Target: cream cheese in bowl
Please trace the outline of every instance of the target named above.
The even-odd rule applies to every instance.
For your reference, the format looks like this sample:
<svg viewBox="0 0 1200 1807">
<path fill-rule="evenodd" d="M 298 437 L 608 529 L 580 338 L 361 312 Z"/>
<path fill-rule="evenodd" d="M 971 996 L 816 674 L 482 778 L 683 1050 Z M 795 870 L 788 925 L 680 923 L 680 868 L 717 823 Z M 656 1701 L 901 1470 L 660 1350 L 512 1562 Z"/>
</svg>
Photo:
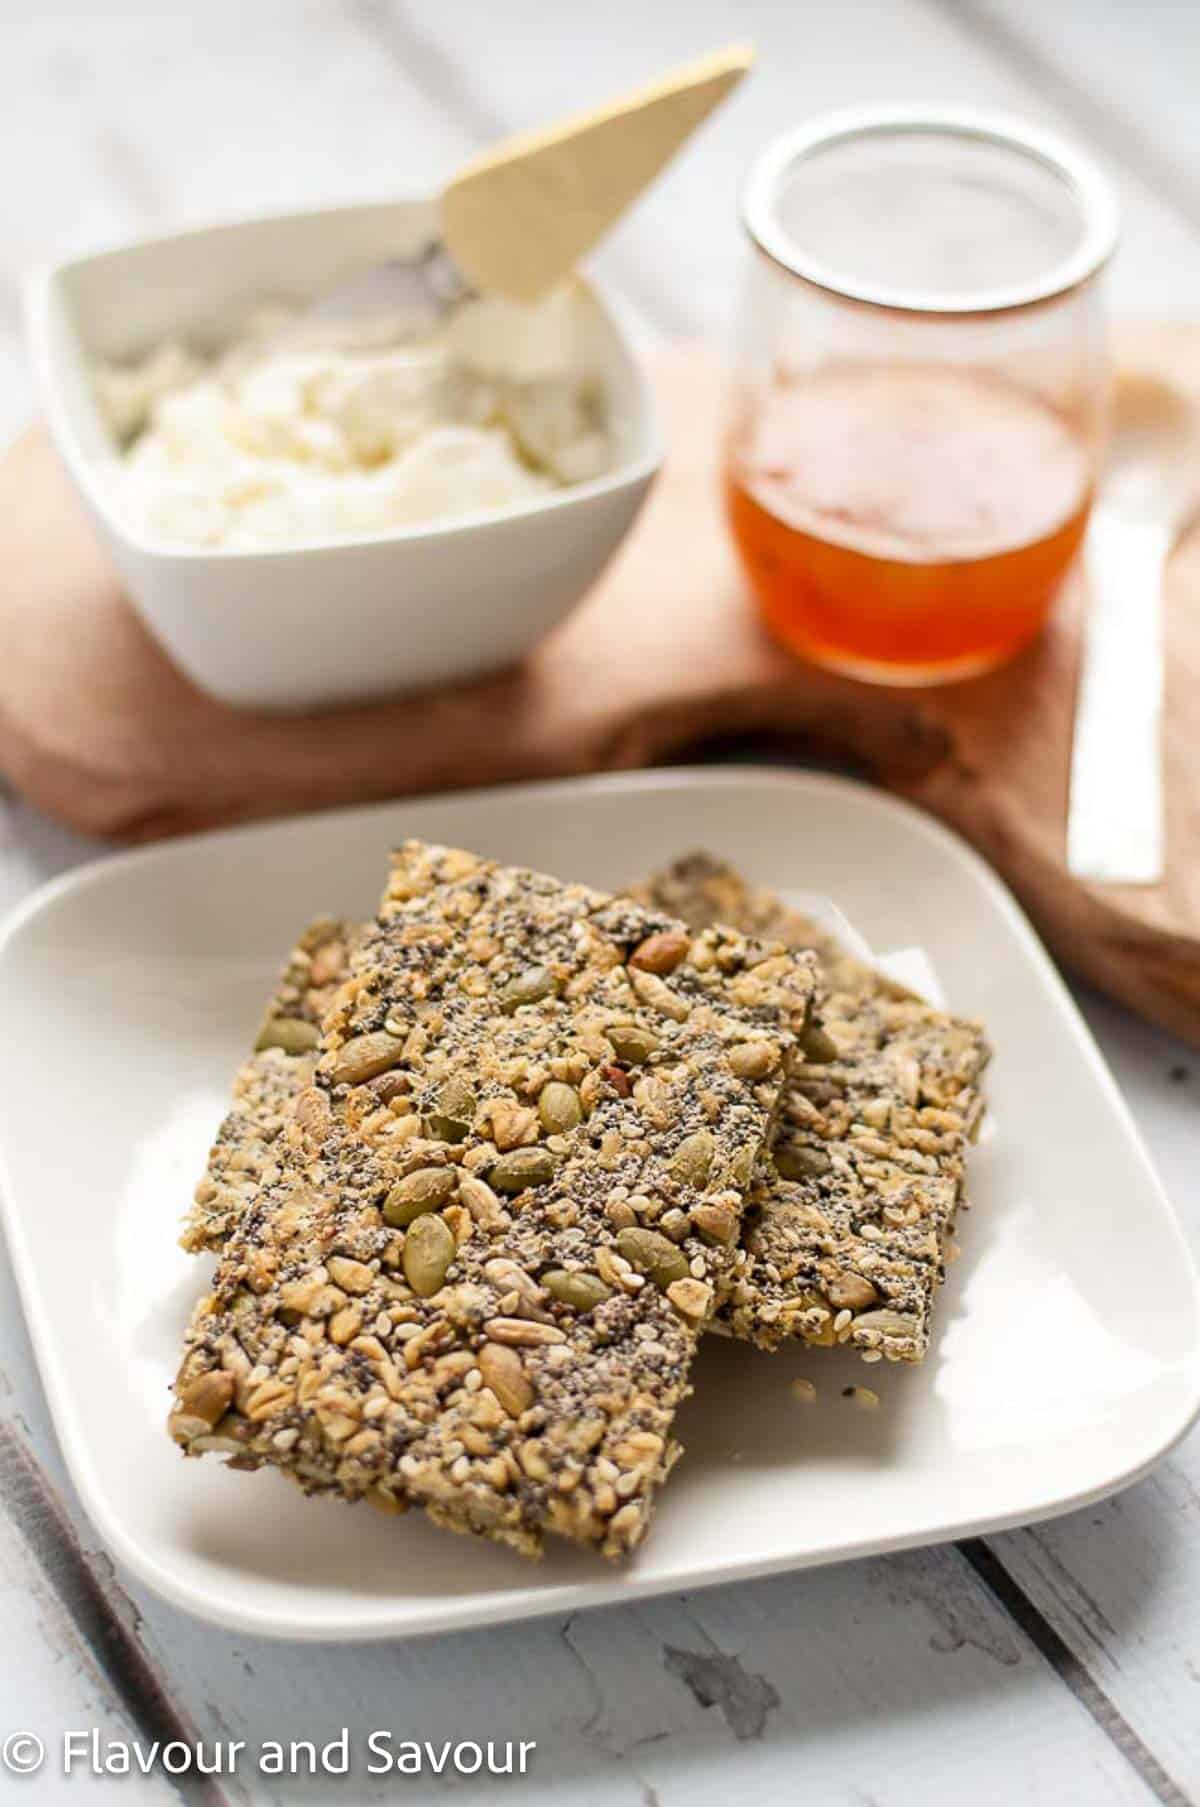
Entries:
<svg viewBox="0 0 1200 1807">
<path fill-rule="evenodd" d="M 98 405 L 120 447 L 114 504 L 132 529 L 155 541 L 216 550 L 263 550 L 341 541 L 502 511 L 604 473 L 614 460 L 601 377 L 586 355 L 576 290 L 568 287 L 532 309 L 493 299 L 469 300 L 449 316 L 434 335 L 415 340 L 376 326 L 368 340 L 348 332 L 316 344 L 293 333 L 294 311 L 266 304 L 249 309 L 226 346 L 203 354 L 179 339 L 163 340 L 135 361 L 97 363 L 92 376 Z"/>
<path fill-rule="evenodd" d="M 583 275 L 536 309 L 492 302 L 464 305 L 430 341 L 406 339 L 401 320 L 384 335 L 314 339 L 314 312 L 303 303 L 395 258 L 417 257 L 439 229 L 436 201 L 420 198 L 279 215 L 174 233 L 62 263 L 32 278 L 26 295 L 31 349 L 54 442 L 135 612 L 188 679 L 229 706 L 311 710 L 450 683 L 517 664 L 564 621 L 596 582 L 639 512 L 663 457 L 653 386 L 621 309 Z M 259 303 L 282 294 L 305 310 L 296 333 Z"/>
</svg>

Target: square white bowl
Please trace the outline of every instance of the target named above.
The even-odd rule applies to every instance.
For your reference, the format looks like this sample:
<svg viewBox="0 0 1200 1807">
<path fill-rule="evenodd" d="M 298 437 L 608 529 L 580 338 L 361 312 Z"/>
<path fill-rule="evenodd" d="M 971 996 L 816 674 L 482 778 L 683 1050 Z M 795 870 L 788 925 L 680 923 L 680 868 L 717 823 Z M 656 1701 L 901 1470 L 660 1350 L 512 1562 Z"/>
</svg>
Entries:
<svg viewBox="0 0 1200 1807">
<path fill-rule="evenodd" d="M 300 303 L 347 276 L 420 249 L 436 231 L 436 209 L 427 199 L 292 213 L 172 234 L 56 265 L 32 279 L 27 290 L 27 326 L 37 378 L 54 441 L 140 615 L 171 657 L 205 692 L 234 705 L 292 709 L 337 704 L 469 676 L 516 662 L 569 613 L 590 587 L 634 520 L 661 461 L 660 433 L 649 383 L 618 309 L 589 283 L 581 283 L 580 310 L 586 348 L 605 389 L 616 456 L 608 473 L 501 511 L 355 539 L 260 551 L 200 549 L 154 541 L 138 532 L 119 508 L 118 449 L 96 405 L 89 369 L 95 359 L 124 360 L 171 336 L 217 348 L 247 306 L 266 298 Z"/>
<path fill-rule="evenodd" d="M 1200 1311 L 1190 1254 L 1119 1094 L 1061 981 L 1011 896 L 971 850 L 909 806 L 837 778 L 734 770 L 654 773 L 523 786 L 357 809 L 191 839 L 84 867 L 30 900 L 0 938 L 6 1034 L 0 1046 L 0 1203 L 35 1349 L 66 1460 L 96 1529 L 128 1568 L 180 1607 L 246 1632 L 310 1639 L 405 1636 L 631 1599 L 996 1529 L 1080 1506 L 1138 1477 L 1187 1430 L 1200 1402 Z M 408 834 L 444 840 L 602 885 L 620 886 L 688 847 L 706 843 L 776 889 L 829 895 L 877 951 L 922 944 L 953 1008 L 985 1019 L 997 1054 L 988 1075 L 990 1128 L 970 1160 L 970 1210 L 938 1308 L 933 1348 L 922 1367 L 865 1366 L 847 1353 L 790 1346 L 774 1356 L 719 1338 L 705 1339 L 678 1428 L 685 1450 L 644 1547 L 623 1567 L 560 1545 L 534 1566 L 497 1547 L 440 1532 L 416 1511 L 399 1520 L 300 1495 L 277 1475 L 232 1473 L 215 1461 L 184 1462 L 167 1437 L 164 1420 L 187 1317 L 211 1266 L 177 1248 L 180 1219 L 281 959 L 305 921 L 323 911 L 363 915 L 374 907 L 389 846 Z M 882 1398 L 879 1412 L 857 1412 L 841 1390 L 864 1379 Z M 798 1407 L 788 1388 L 798 1374 L 817 1383 L 817 1403 Z M 75 1083 L 64 1109 L 63 1049 Z"/>
</svg>

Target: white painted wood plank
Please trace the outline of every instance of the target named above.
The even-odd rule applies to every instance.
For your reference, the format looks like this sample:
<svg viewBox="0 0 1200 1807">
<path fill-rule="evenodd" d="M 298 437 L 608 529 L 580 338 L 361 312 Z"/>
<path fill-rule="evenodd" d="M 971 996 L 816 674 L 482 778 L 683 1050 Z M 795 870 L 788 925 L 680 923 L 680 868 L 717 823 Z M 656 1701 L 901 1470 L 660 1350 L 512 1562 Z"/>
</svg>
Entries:
<svg viewBox="0 0 1200 1807">
<path fill-rule="evenodd" d="M 360 1746 L 369 1730 L 388 1727 L 437 1740 L 451 1736 L 535 1738 L 539 1745 L 538 1786 L 550 1790 L 579 1781 L 581 1800 L 636 1802 L 652 1787 L 662 1802 L 717 1803 L 735 1775 L 768 1801 L 789 1801 L 799 1778 L 823 1804 L 873 1799 L 883 1807 L 910 1801 L 936 1747 L 946 1793 L 925 1786 L 924 1800 L 951 1802 L 965 1785 L 984 1807 L 1006 1803 L 1018 1792 L 1055 1805 L 1081 1776 L 1095 1802 L 1144 1801 L 1145 1787 L 952 1550 L 942 1550 L 696 1596 L 687 1611 L 671 1601 L 578 1619 L 566 1634 L 558 1624 L 523 1626 L 403 1647 L 310 1651 L 238 1639 L 190 1621 L 126 1582 L 144 1650 L 202 1736 L 332 1739 L 346 1724 Z M 0 1282 L 0 1352 L 54 1482 L 67 1494 L 6 1269 Z M 54 841 L 29 853 L 19 883 L 71 851 Z M 368 1801 L 390 1798 L 383 1781 L 362 1775 L 337 1798 Z M 696 1697 L 707 1686 L 735 1690 L 726 1707 L 702 1709 Z M 323 1800 L 321 1781 L 298 1779 L 283 1798 Z M 94 1564 L 103 1571 L 106 1560 L 76 1506 L 74 1515 Z M 0 1630 L 19 1619 L 0 1598 Z M 761 1737 L 751 1736 L 761 1709 Z"/>
<path fill-rule="evenodd" d="M 733 1736 L 742 1738 L 736 1786 L 765 1807 L 789 1807 L 803 1799 L 832 1804 L 973 1801 L 1052 1800 L 1057 1787 L 1086 1802 L 1150 1798 L 1144 1786 L 1110 1746 L 1094 1745 L 1094 1725 L 1074 1701 L 1043 1697 L 1040 1680 L 1048 1673 L 989 1599 L 978 1594 L 972 1572 L 947 1552 L 918 1552 L 799 1578 L 660 1603 L 641 1618 L 663 1647 L 668 1676 L 687 1685 L 693 1697 L 673 1709 L 665 1685 L 639 1677 L 638 1710 L 626 1732 L 639 1740 L 633 1755 L 640 1776 L 663 1801 L 703 1798 L 729 1786 L 720 1764 Z M 569 1643 L 587 1662 L 605 1697 L 630 1714 L 624 1630 L 597 1614 L 572 1625 Z M 609 1704 L 595 1729 L 612 1738 L 620 1722 Z M 1060 1781 L 1064 1756 L 1074 1780 Z"/>
<path fill-rule="evenodd" d="M 951 0 L 975 34 L 997 55 L 1005 55 L 1057 84 L 1065 95 L 1076 93 L 1091 100 L 1104 118 L 1098 127 L 1115 152 L 1141 168 L 1196 228 L 1200 226 L 1200 171 L 1195 132 L 1196 81 L 1200 68 L 1200 9 L 1184 0 L 1156 0 L 1152 5 L 1097 5 L 1094 0 L 1055 0 L 1048 6 L 1038 0 Z"/>
<path fill-rule="evenodd" d="M 661 1667 L 661 1643 L 705 1653 L 677 1632 L 670 1604 L 578 1621 L 569 1636 L 586 1650 L 586 1669 L 566 1666 L 558 1627 L 531 1627 L 391 1651 L 290 1652 L 263 1645 L 249 1651 L 146 1600 L 145 1643 L 180 1675 L 187 1704 L 209 1701 L 210 1725 L 238 1716 L 260 1735 L 313 1735 L 309 1726 L 393 1724 L 398 1701 L 435 1732 L 467 1676 L 471 1709 L 537 1702 L 559 1788 L 576 1777 L 578 1798 L 641 1800 L 645 1773 L 665 1800 L 724 1797 L 754 1767 L 756 1791 L 767 1777 L 843 1788 L 815 1799 L 848 1800 L 955 1799 L 965 1762 L 979 1802 L 1081 1798 L 1076 1776 L 1096 1800 L 1145 1798 L 1028 1649 L 1012 1666 L 990 1654 L 975 1673 L 974 1631 L 945 1633 L 945 1612 L 989 1624 L 988 1596 L 968 1577 L 959 1606 L 956 1557 L 931 1556 L 923 1595 L 903 1560 L 704 1597 L 699 1624 L 733 1600 L 719 1647 L 776 1685 L 782 1704 L 768 1713 L 762 1745 L 702 1736 L 726 1724 Z M 36 254 L 181 218 L 389 190 L 398 149 L 432 176 L 477 137 L 489 118 L 510 125 L 564 105 L 569 72 L 584 71 L 595 94 L 747 26 L 747 9 L 703 3 L 687 14 L 620 5 L 592 20 L 519 2 L 482 26 L 477 8 L 424 9 L 420 30 L 450 28 L 444 89 L 470 101 L 451 122 L 404 83 L 404 55 L 377 51 L 370 7 L 336 18 L 332 7 L 216 5 L 181 13 L 137 7 L 43 7 L 30 27 L 31 63 L 5 57 L 0 80 L 32 98 L 13 129 L 68 138 L 56 175 L 23 193 L 1 256 L 9 277 L 18 244 Z M 906 7 L 769 8 L 750 8 L 750 25 L 785 60 L 766 97 L 716 152 L 731 111 L 711 131 L 610 249 L 605 264 L 683 325 L 718 319 L 728 305 L 732 202 L 741 162 L 768 132 L 811 106 L 907 85 L 1014 106 L 1013 83 L 960 41 L 955 28 Z M 0 866 L 12 891 L 79 851 L 23 814 Z M 1138 242 L 1179 294 L 1196 299 L 1191 247 L 1151 209 Z M 1189 1146 L 1179 1088 L 1146 1087 L 1160 1155 L 1182 1166 Z M 1115 1505 L 1116 1528 L 1097 1540 L 1098 1556 L 1139 1576 L 1150 1572 Z M 1135 1624 L 1138 1643 L 1179 1656 L 1157 1589 Z M 991 1666 L 1025 1673 L 1001 1724 L 991 1713 Z M 39 1394 L 26 1369 L 16 1382 L 40 1449 L 49 1448 Z M 654 1728 L 637 1709 L 644 1700 L 680 1702 Z M 603 1622 L 615 1626 L 601 1675 L 591 1648 Z M 1161 1730 L 1152 1702 L 1136 1724 L 1152 1745 Z M 1116 1676 L 1128 1673 L 1129 1652 L 1119 1639 L 1109 1646 Z M 1146 1060 L 1166 1064 L 1166 1043 L 1151 1037 Z M 918 1765 L 938 1754 L 936 1793 Z M 653 1743 L 627 1755 L 630 1725 Z M 1087 1649 L 1087 1637 L 1063 1620 L 1072 1648 Z M 856 1762 L 864 1725 L 869 1728 L 870 1760 Z M 4 1321 L 13 1325 L 12 1300 L 0 1289 Z M 943 1714 L 962 1735 L 944 1742 Z M 1027 1764 L 1007 1744 L 1028 1746 Z M 1068 1595 L 1045 1590 L 1052 1607 Z"/>
<path fill-rule="evenodd" d="M 1195 1708 L 1200 1676 L 1200 1434 L 1195 1432 L 1147 1481 L 1109 1501 L 1053 1522 L 991 1540 L 1002 1561 L 1190 1799 L 1200 1798 L 1200 1725 Z M 1085 998 L 1087 1015 L 1152 1150 L 1164 1182 L 1188 1230 L 1193 1250 L 1200 1257 L 1200 1056 L 1152 1030 L 1104 1000 Z"/>
<path fill-rule="evenodd" d="M 1195 1454 L 1188 1460 L 1164 1464 L 1148 1481 L 1113 1500 L 1045 1526 L 1035 1527 L 994 1540 L 996 1552 L 1015 1579 L 1081 1659 L 1098 1684 L 1190 1802 L 1200 1798 L 1200 1754 L 1196 1732 L 1195 1700 L 1200 1671 L 1200 1580 L 1194 1555 L 1200 1528 Z"/>
<path fill-rule="evenodd" d="M 134 1734 L 75 1627 L 38 1570 L 19 1531 L 0 1514 L 0 1621 L 7 1657 L 0 1664 L 0 1745 L 21 1734 L 38 1739 L 46 1756 L 36 1778 L 20 1782 L 6 1774 L 8 1758 L 0 1769 L 0 1794 L 18 1786 L 41 1790 L 44 1798 L 55 1799 L 55 1791 L 69 1785 L 60 1775 L 62 1739 L 66 1730 L 95 1728 L 104 1740 L 128 1741 Z M 70 1777 L 71 1797 L 118 1802 L 129 1797 L 129 1784 L 118 1777 L 95 1776 L 85 1772 Z M 166 1782 L 151 1778 L 138 1798 L 168 1807 L 179 1799 Z M 30 1745 L 15 1747 L 13 1761 L 35 1762 Z"/>
<path fill-rule="evenodd" d="M 549 8 L 539 0 L 508 0 L 485 59 L 478 54 L 478 13 L 469 0 L 447 0 L 416 13 L 396 0 L 383 9 L 428 40 L 462 72 L 474 106 L 501 127 L 530 124 L 564 105 L 563 70 L 574 69 L 589 98 L 623 87 L 653 69 L 730 38 L 752 37 L 759 46 L 759 66 L 610 240 L 596 262 L 615 277 L 639 270 L 639 294 L 656 295 L 664 312 L 683 326 L 722 331 L 729 320 L 733 273 L 743 252 L 736 210 L 741 178 L 768 137 L 815 111 L 854 102 L 907 100 L 1000 107 L 1070 131 L 1074 121 L 1057 93 L 1049 92 L 978 47 L 952 10 L 914 0 L 841 0 L 837 6 L 802 4 L 797 0 L 696 0 L 687 7 L 647 7 L 638 0 L 613 0 L 598 8 Z M 1200 305 L 1200 240 L 1145 183 L 1117 168 L 1114 172 L 1125 210 L 1125 237 L 1110 279 L 1115 312 L 1181 314 Z M 1129 12 L 1129 27 L 1155 39 L 1154 18 L 1169 14 L 1169 0 L 1155 7 L 1092 10 Z M 1117 86 L 1110 66 L 1098 91 Z M 1042 8 L 1049 33 L 1057 12 Z"/>
<path fill-rule="evenodd" d="M 1152 1797 L 953 1550 L 943 1549 L 579 1616 L 402 1645 L 305 1649 L 234 1637 L 185 1618 L 133 1586 L 127 1588 L 148 1657 L 167 1671 L 201 1738 L 244 1738 L 253 1751 L 267 1738 L 330 1741 L 348 1726 L 351 1748 L 364 1751 L 368 1732 L 388 1728 L 395 1738 L 536 1740 L 538 1749 L 522 1799 L 560 1799 L 634 1807 L 656 1797 L 663 1807 L 724 1807 L 731 1787 L 750 1788 L 766 1807 L 787 1807 L 804 1795 L 826 1807 L 908 1807 L 915 1798 L 934 1807 L 968 1798 L 982 1807 L 1007 1807 L 1019 1793 L 1033 1807 L 1055 1807 L 1074 1797 L 1097 1807 L 1143 1807 Z M 288 1802 L 379 1802 L 395 1798 L 396 1780 L 364 1774 L 341 1782 L 299 1776 L 277 1791 Z M 405 1784 L 414 1800 L 440 1799 L 450 1787 L 430 1780 Z M 469 1803 L 495 1798 L 484 1786 L 458 1779 L 453 1798 Z M 244 1768 L 238 1779 L 254 1801 L 277 1793 Z M 76 1702 L 54 1697 L 48 1722 L 60 1732 Z M 0 1632 L 27 1610 L 23 1599 L 11 1617 L 0 1591 Z M 85 1525 L 83 1534 L 100 1568 L 107 1562 Z M 9 1305 L 7 1275 L 0 1280 L 0 1311 Z M 67 1487 L 54 1452 L 51 1472 Z"/>
<path fill-rule="evenodd" d="M 689 10 L 688 32 L 714 37 L 749 28 L 782 69 L 761 71 L 619 234 L 605 255 L 616 273 L 626 263 L 652 264 L 657 282 L 670 284 L 664 307 L 693 308 L 707 325 L 727 302 L 727 266 L 736 249 L 727 224 L 735 186 L 734 170 L 766 128 L 810 107 L 905 92 L 1011 107 L 1071 129 L 1109 107 L 1152 136 L 1157 152 L 1173 157 L 1192 185 L 1196 179 L 1192 113 L 1200 13 L 1183 7 L 1096 8 L 1083 0 L 1064 0 L 1050 8 L 988 2 L 987 11 L 1036 37 L 1052 73 L 1042 80 L 1037 65 L 995 63 L 950 16 L 905 11 L 905 30 L 895 31 L 896 9 L 733 7 L 705 3 Z M 1200 1570 L 1189 1533 L 1200 1484 L 1200 1447 L 1194 1437 L 1157 1479 L 1105 1508 L 1004 1542 L 1005 1551 L 1071 1649 L 1111 1687 L 1122 1710 L 1152 1748 L 1166 1748 L 1181 1784 L 1200 1793 L 1200 1752 L 1191 1705 L 1200 1658 L 1196 1633 Z M 636 60 L 685 54 L 678 14 L 660 9 L 638 35 L 622 30 L 626 7 L 607 8 L 592 28 L 518 0 L 505 12 L 509 35 L 478 88 L 504 124 L 532 120 L 553 103 L 554 72 L 583 29 L 597 90 L 634 78 Z M 1197 1063 L 1116 1011 L 1095 1004 L 1090 1012 L 1199 1247 Z M 1197 242 L 1186 217 L 1135 174 L 1119 182 L 1126 214 L 1124 246 L 1111 280 L 1115 311 L 1186 313 L 1197 305 Z M 464 8 L 452 2 L 421 22 L 447 56 L 471 67 L 462 36 Z M 1098 1601 L 1100 1617 L 1117 1628 L 1101 1649 L 1083 1630 L 1076 1603 L 1080 1595 Z M 1134 1579 L 1161 1572 L 1167 1545 L 1186 1573 L 1133 1596 Z M 1182 1066 L 1193 1073 L 1190 1093 L 1167 1075 Z M 1105 136 L 1102 150 L 1121 152 L 1120 133 Z M 1058 56 L 1065 80 L 1053 79 Z"/>
<path fill-rule="evenodd" d="M 858 98 L 949 98 L 1010 107 L 1064 124 L 1061 109 L 975 48 L 954 21 L 913 1 L 861 0 L 833 9 L 759 0 L 696 0 L 684 21 L 674 8 L 647 9 L 630 0 L 589 12 L 512 0 L 482 56 L 478 8 L 462 0 L 412 13 L 390 5 L 214 4 L 152 11 L 132 3 L 106 8 L 102 30 L 86 0 L 58 0 L 5 25 L 7 54 L 0 65 L 0 152 L 9 168 L 21 167 L 29 144 L 40 147 L 30 181 L 6 184 L 0 197 L 0 363 L 12 365 L 13 380 L 0 386 L 0 439 L 11 432 L 30 404 L 13 325 L 20 276 L 33 262 L 135 233 L 235 212 L 405 191 L 435 182 L 484 135 L 551 115 L 565 106 L 564 68 L 582 96 L 618 88 L 704 44 L 750 32 L 760 44 L 760 69 L 602 251 L 598 266 L 676 329 L 724 330 L 742 246 L 735 206 L 744 170 L 765 138 L 808 111 Z M 1135 179 L 1121 183 L 1127 208 L 1126 242 L 1113 273 L 1113 301 L 1118 311 L 1177 312 L 1200 302 L 1200 246 L 1163 203 Z M 453 121 L 405 74 L 405 54 L 434 82 L 441 70 L 460 115 Z M 888 50 L 864 57 L 864 44 Z"/>
<path fill-rule="evenodd" d="M 4 914 L 44 882 L 105 851 L 99 844 L 56 823 L 22 801 L 0 795 L 0 916 Z"/>
<path fill-rule="evenodd" d="M 198 6 L 154 8 L 129 0 L 97 10 L 85 0 L 58 0 L 23 12 L 19 24 L 7 26 L 0 143 L 10 167 L 17 167 L 21 146 L 39 146 L 33 181 L 5 184 L 3 267 L 9 273 L 36 257 L 211 217 L 423 190 L 442 176 L 473 140 L 380 53 L 351 10 L 317 0 L 209 0 Z"/>
<path fill-rule="evenodd" d="M 23 177 L 0 184 L 0 444 L 13 434 L 32 402 L 19 348 L 19 299 L 23 277 L 35 265 L 140 235 L 239 214 L 428 191 L 475 145 L 471 132 L 430 102 L 351 12 L 330 4 L 284 0 L 212 0 L 184 7 L 153 7 L 130 0 L 98 9 L 87 0 L 55 0 L 51 5 L 6 10 L 0 25 L 0 166 Z"/>
</svg>

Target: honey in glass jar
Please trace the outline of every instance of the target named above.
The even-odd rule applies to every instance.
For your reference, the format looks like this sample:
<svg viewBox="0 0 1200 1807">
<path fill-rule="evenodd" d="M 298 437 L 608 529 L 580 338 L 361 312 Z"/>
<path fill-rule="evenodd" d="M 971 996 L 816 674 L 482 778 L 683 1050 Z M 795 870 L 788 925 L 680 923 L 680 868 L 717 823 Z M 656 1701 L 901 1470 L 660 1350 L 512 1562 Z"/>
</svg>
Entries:
<svg viewBox="0 0 1200 1807">
<path fill-rule="evenodd" d="M 1092 279 L 1111 243 L 1111 219 L 1089 168 L 1003 127 L 948 120 L 916 122 L 888 112 L 817 125 L 773 148 L 751 182 L 746 216 L 758 251 L 741 338 L 738 389 L 726 460 L 726 496 L 733 535 L 765 621 L 777 638 L 808 658 L 856 675 L 894 683 L 930 683 L 985 670 L 1009 658 L 1039 633 L 1084 535 L 1101 437 L 1107 377 Z"/>
</svg>

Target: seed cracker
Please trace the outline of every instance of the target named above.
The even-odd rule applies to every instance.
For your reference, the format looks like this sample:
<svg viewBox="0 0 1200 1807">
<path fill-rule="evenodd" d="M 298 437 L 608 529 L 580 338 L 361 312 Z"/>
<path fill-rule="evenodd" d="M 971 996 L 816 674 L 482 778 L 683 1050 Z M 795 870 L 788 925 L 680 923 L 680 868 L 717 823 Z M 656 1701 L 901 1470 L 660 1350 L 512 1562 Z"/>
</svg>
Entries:
<svg viewBox="0 0 1200 1807">
<path fill-rule="evenodd" d="M 550 1531 L 618 1557 L 642 1538 L 657 1489 L 679 1452 L 670 1430 L 702 1327 L 733 1268 L 743 1202 L 813 997 L 812 957 L 758 944 L 721 925 L 691 936 L 662 912 L 457 852 L 409 843 L 398 853 L 379 919 L 354 950 L 351 975 L 327 1014 L 313 1076 L 272 1145 L 275 1168 L 225 1237 L 212 1293 L 196 1308 L 170 1428 L 188 1454 L 225 1453 L 239 1466 L 277 1465 L 308 1492 L 335 1492 L 395 1510 L 419 1502 L 437 1522 L 537 1553 Z"/>
<path fill-rule="evenodd" d="M 349 977 L 351 948 L 363 931 L 363 925 L 321 916 L 307 928 L 294 947 L 272 993 L 253 1049 L 236 1073 L 231 1106 L 219 1129 L 179 1240 L 188 1252 L 218 1252 L 263 1185 L 278 1180 L 281 1139 L 299 1094 L 311 1083 L 315 1071 L 321 1022 L 338 988 Z"/>
<path fill-rule="evenodd" d="M 846 951 L 833 937 L 766 889 L 751 887 L 733 868 L 707 853 L 682 858 L 634 893 L 698 929 L 719 921 L 817 954 L 821 985 L 820 1014 L 828 1048 L 810 1033 L 807 1058 L 793 1069 L 774 1146 L 747 1208 L 742 1263 L 723 1296 L 717 1325 L 770 1350 L 792 1337 L 817 1345 L 848 1344 L 866 1355 L 917 1363 L 927 1351 L 936 1292 L 944 1276 L 947 1247 L 963 1197 L 966 1149 L 978 1131 L 984 1108 L 980 1079 L 990 1053 L 980 1025 L 940 1012 Z"/>
</svg>

